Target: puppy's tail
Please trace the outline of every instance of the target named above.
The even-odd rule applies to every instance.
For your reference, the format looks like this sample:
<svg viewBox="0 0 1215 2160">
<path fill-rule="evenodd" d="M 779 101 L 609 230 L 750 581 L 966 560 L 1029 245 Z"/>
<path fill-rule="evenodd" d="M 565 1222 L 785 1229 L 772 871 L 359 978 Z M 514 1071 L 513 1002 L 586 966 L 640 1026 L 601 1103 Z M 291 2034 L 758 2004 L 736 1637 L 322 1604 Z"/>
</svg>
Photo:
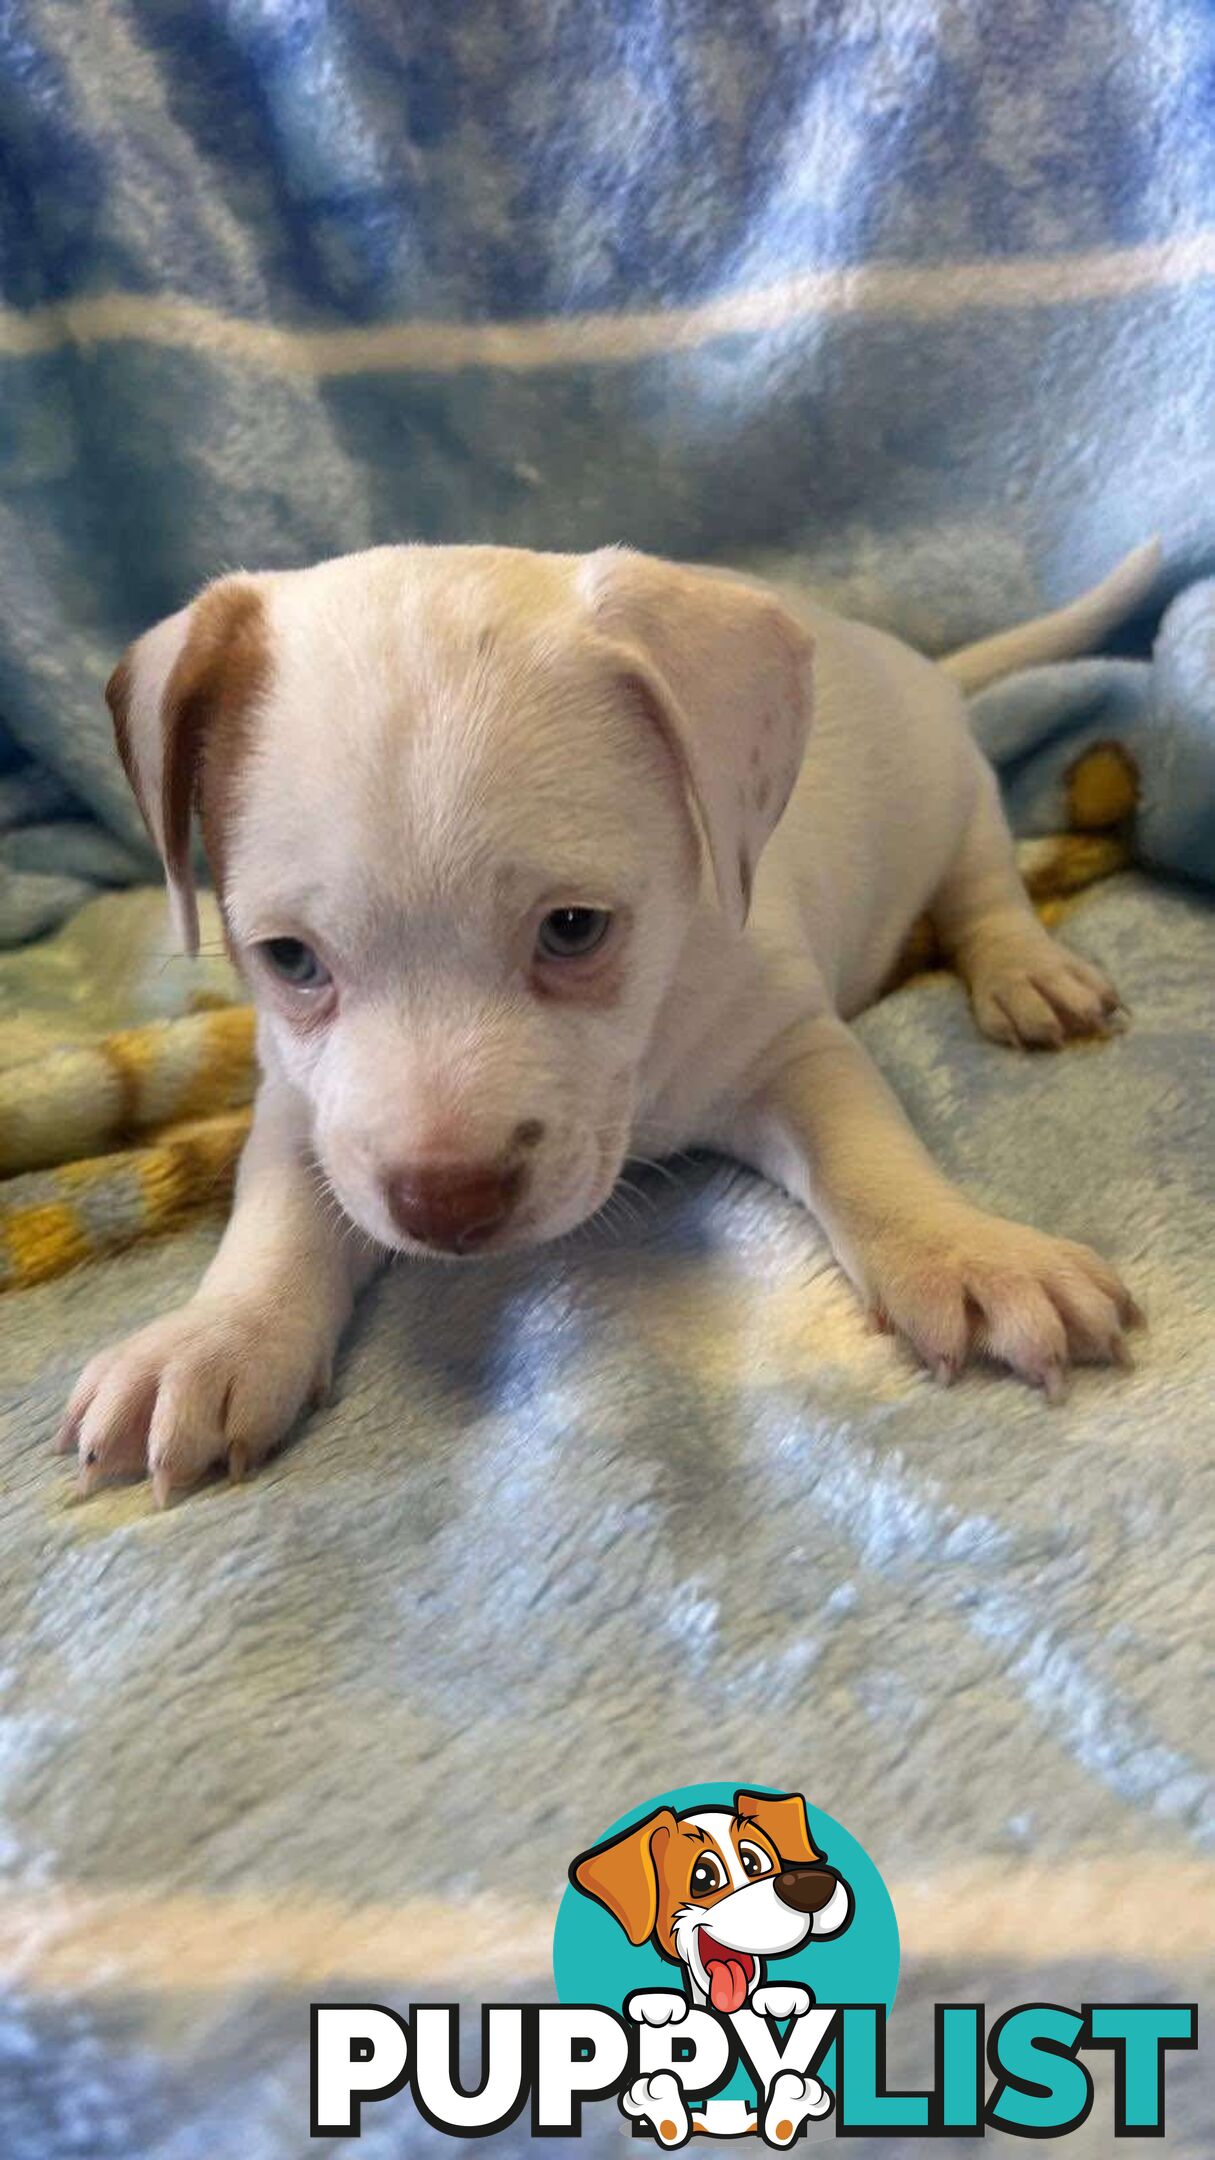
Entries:
<svg viewBox="0 0 1215 2160">
<path fill-rule="evenodd" d="M 1090 651 L 1149 594 L 1160 568 L 1163 550 L 1156 537 L 1129 553 L 1103 581 L 1073 602 L 1055 611 L 964 647 L 943 658 L 939 664 L 967 695 L 1018 669 L 1075 657 Z"/>
</svg>

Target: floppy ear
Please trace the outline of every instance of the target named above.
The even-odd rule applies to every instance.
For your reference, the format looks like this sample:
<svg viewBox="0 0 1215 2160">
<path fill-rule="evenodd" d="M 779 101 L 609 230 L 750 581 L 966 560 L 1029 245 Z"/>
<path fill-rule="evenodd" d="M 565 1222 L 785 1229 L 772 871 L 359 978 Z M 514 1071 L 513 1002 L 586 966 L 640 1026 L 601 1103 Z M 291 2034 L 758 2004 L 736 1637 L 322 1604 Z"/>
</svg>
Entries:
<svg viewBox="0 0 1215 2160">
<path fill-rule="evenodd" d="M 214 583 L 189 607 L 164 620 L 130 646 L 108 681 L 106 691 L 119 755 L 150 835 L 164 863 L 175 924 L 184 949 L 192 956 L 198 949 L 197 905 L 191 858 L 192 814 L 200 813 L 213 872 L 217 872 L 218 825 L 208 814 L 208 774 L 213 779 L 236 729 L 242 728 L 268 677 L 268 649 L 261 594 L 250 581 L 234 578 Z"/>
<path fill-rule="evenodd" d="M 679 566 L 624 550 L 607 549 L 586 558 L 579 571 L 580 589 L 598 629 L 631 652 L 636 680 L 653 718 L 674 752 L 711 859 L 722 908 L 737 928 L 745 924 L 758 857 L 786 807 L 799 770 L 810 720 L 812 639 L 772 594 L 731 576 Z"/>
<path fill-rule="evenodd" d="M 790 1865 L 808 1864 L 821 1858 L 811 1836 L 804 1798 L 798 1794 L 776 1795 L 754 1794 L 739 1790 L 734 1799 L 735 1814 L 742 1820 L 752 1822 L 769 1838 L 782 1861 Z"/>
<path fill-rule="evenodd" d="M 657 1924 L 660 1898 L 658 1869 L 668 1841 L 678 1825 L 672 1809 L 665 1807 L 617 1837 L 579 1856 L 570 1866 L 570 1881 L 580 1890 L 603 1905 L 624 1930 L 634 1947 L 647 1941 Z"/>
</svg>

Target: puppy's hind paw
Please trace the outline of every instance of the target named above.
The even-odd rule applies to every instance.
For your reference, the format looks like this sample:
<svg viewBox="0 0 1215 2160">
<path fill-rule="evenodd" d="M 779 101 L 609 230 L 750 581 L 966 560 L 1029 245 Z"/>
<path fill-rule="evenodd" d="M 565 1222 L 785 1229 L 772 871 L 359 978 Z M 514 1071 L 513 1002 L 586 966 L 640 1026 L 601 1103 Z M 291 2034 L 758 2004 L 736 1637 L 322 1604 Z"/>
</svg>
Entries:
<svg viewBox="0 0 1215 2160">
<path fill-rule="evenodd" d="M 658 2142 L 666 2149 L 673 2149 L 687 2141 L 691 2133 L 691 2121 L 679 2082 L 671 2072 L 659 2072 L 638 2078 L 620 2095 L 620 2108 L 626 2115 L 649 2124 Z"/>
<path fill-rule="evenodd" d="M 786 2147 L 792 2144 L 807 2121 L 821 2119 L 829 2114 L 833 2105 L 833 2096 L 814 2076 L 785 2071 L 777 2075 L 769 2092 L 765 2109 L 763 2132 L 765 2141 L 777 2147 Z"/>
</svg>

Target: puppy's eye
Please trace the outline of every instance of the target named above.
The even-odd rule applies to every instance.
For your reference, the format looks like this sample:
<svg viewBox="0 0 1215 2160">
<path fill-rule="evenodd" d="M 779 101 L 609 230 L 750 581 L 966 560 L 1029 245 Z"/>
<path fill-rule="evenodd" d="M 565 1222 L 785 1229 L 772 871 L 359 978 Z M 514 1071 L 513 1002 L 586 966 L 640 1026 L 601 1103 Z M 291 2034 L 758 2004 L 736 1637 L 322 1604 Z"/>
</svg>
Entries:
<svg viewBox="0 0 1215 2160">
<path fill-rule="evenodd" d="M 320 989 L 328 985 L 331 977 L 316 953 L 303 941 L 288 936 L 263 941 L 258 948 L 262 957 L 275 975 L 290 987 L 304 991 Z"/>
<path fill-rule="evenodd" d="M 612 918 L 609 910 L 576 906 L 552 910 L 540 924 L 536 948 L 538 957 L 558 961 L 584 958 L 595 952 L 603 942 L 611 925 Z"/>
<path fill-rule="evenodd" d="M 773 1872 L 773 1864 L 770 1856 L 755 1845 L 743 1842 L 739 1847 L 739 1854 L 743 1870 L 749 1878 L 755 1879 Z"/>
<path fill-rule="evenodd" d="M 704 1896 L 722 1887 L 725 1880 L 724 1871 L 719 1861 L 712 1855 L 705 1854 L 698 1859 L 691 1872 L 690 1886 L 693 1896 Z"/>
</svg>

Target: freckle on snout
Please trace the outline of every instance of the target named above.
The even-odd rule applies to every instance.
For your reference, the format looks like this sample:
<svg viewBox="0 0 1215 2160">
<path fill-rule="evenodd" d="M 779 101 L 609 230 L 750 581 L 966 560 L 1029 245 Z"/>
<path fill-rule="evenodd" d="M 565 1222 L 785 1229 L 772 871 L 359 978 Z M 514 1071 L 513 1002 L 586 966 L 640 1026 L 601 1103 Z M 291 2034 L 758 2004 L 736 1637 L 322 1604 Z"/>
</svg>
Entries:
<svg viewBox="0 0 1215 2160">
<path fill-rule="evenodd" d="M 513 1136 L 513 1146 L 529 1149 L 536 1147 L 543 1137 L 545 1128 L 542 1120 L 535 1118 L 522 1121 L 515 1129 Z"/>
</svg>

